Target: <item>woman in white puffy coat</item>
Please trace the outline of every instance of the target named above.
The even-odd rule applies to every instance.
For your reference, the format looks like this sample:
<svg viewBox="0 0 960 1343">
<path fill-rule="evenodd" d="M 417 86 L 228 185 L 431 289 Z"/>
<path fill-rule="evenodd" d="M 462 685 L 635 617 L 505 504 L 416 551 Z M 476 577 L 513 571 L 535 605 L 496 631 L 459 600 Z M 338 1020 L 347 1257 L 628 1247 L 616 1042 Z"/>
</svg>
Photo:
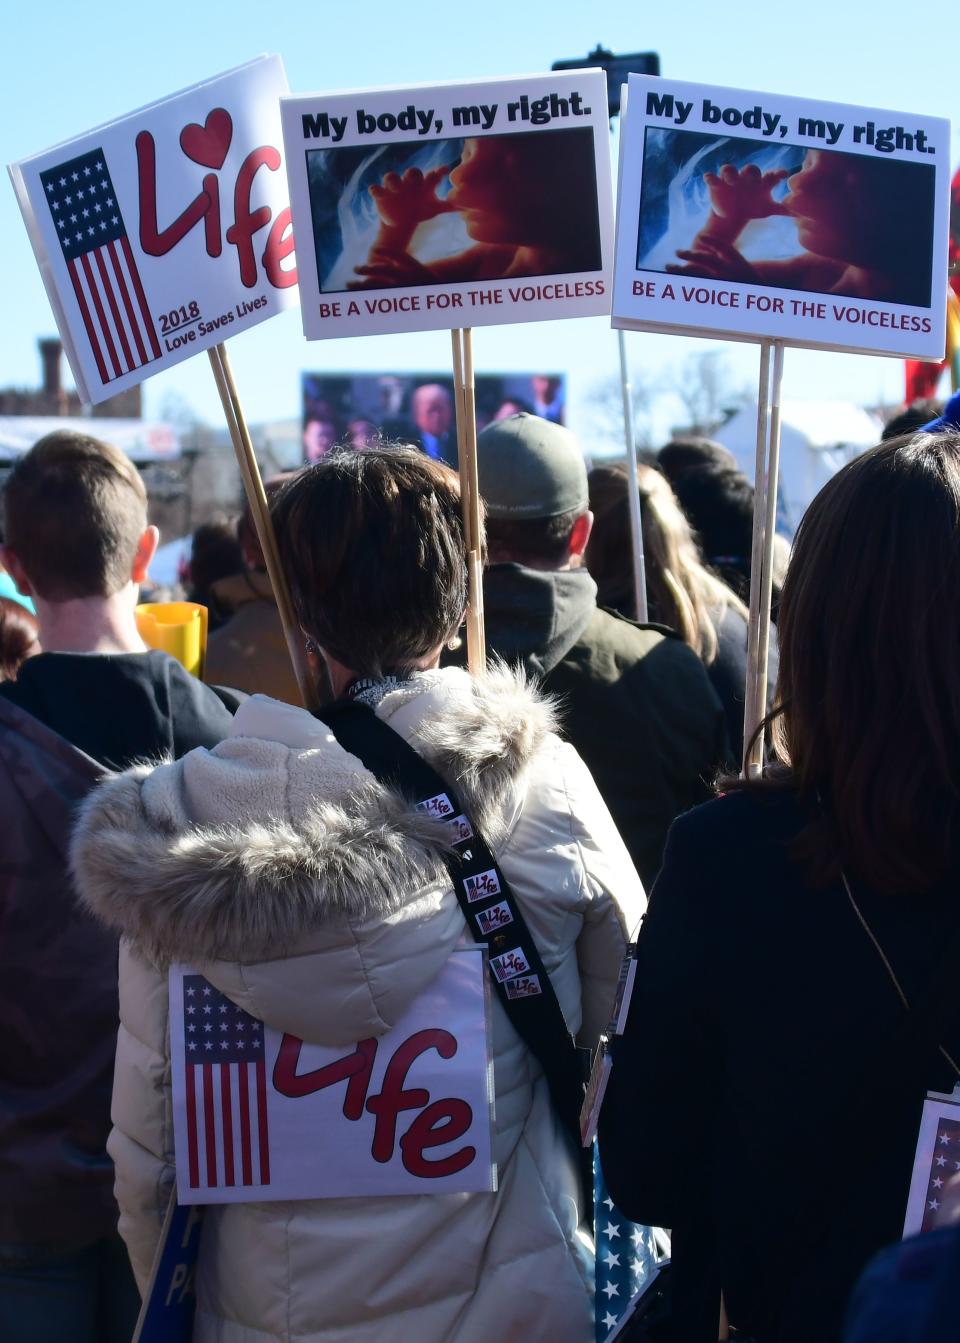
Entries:
<svg viewBox="0 0 960 1343">
<path fill-rule="evenodd" d="M 258 696 L 242 705 L 227 741 L 172 764 L 134 771 L 103 784 L 86 803 L 74 842 L 74 869 L 83 900 L 121 935 L 121 1012 L 110 1150 L 116 1164 L 120 1225 L 142 1290 L 146 1285 L 174 1175 L 166 966 L 179 959 L 196 965 L 215 987 L 252 1016 L 315 1045 L 346 1046 L 390 1030 L 458 946 L 472 943 L 446 872 L 438 829 L 397 792 L 379 783 L 306 711 Z M 335 688 L 363 699 L 447 778 L 490 845 L 522 908 L 572 1033 L 591 1046 L 608 1016 L 627 933 L 643 911 L 643 890 L 592 779 L 573 749 L 554 735 L 551 708 L 506 671 L 480 679 L 436 666 L 442 645 L 459 624 L 467 592 L 457 482 L 449 470 L 411 451 L 335 456 L 288 485 L 277 507 L 278 534 L 302 625 L 323 653 Z M 541 1069 L 494 1000 L 491 1022 L 496 1108 L 493 1142 L 500 1182 L 496 1193 L 341 1198 L 212 1206 L 205 1219 L 197 1278 L 196 1343 L 485 1343 L 490 1339 L 586 1343 L 592 1336 L 592 1249 L 578 1230 L 581 1200 L 576 1155 L 556 1119 Z"/>
</svg>

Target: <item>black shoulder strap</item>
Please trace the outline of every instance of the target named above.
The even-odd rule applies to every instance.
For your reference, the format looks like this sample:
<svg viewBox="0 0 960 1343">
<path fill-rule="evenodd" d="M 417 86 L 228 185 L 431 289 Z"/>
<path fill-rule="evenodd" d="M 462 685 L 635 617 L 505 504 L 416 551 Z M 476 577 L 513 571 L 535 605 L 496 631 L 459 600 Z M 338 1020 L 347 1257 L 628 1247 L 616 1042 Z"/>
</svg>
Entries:
<svg viewBox="0 0 960 1343">
<path fill-rule="evenodd" d="M 418 809 L 448 823 L 452 844 L 444 859 L 464 918 L 475 940 L 488 946 L 490 974 L 496 993 L 512 1025 L 543 1068 L 557 1112 L 579 1146 L 579 1116 L 584 1090 L 580 1057 L 566 1024 L 555 992 L 518 903 L 484 838 L 479 834 L 451 788 L 424 758 L 366 705 L 342 699 L 313 713 L 328 725 L 339 743 L 381 781 L 408 795 Z"/>
</svg>

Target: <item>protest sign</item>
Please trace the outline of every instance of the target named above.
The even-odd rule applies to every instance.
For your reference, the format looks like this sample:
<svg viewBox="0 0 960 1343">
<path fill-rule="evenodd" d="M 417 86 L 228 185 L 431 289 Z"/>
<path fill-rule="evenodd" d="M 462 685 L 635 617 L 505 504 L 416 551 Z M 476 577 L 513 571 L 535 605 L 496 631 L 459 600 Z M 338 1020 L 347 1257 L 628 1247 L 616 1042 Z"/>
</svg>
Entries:
<svg viewBox="0 0 960 1343">
<path fill-rule="evenodd" d="M 345 1048 L 320 1047 L 265 1025 L 237 1007 L 189 966 L 174 966 L 170 973 L 171 1060 L 178 1197 L 182 1204 L 245 1202 L 281 1199 L 490 1191 L 496 1187 L 491 1145 L 492 1080 L 488 1039 L 484 953 L 480 950 L 455 951 L 440 974 L 389 1033 Z"/>
<path fill-rule="evenodd" d="M 613 309 L 614 327 L 715 335 L 730 339 L 772 339 L 786 344 L 918 358 L 942 358 L 944 346 L 949 174 L 949 122 L 936 118 L 631 75 L 622 133 Z"/>
<path fill-rule="evenodd" d="M 308 464 L 321 460 L 338 442 L 364 449 L 375 445 L 381 437 L 419 446 L 429 455 L 458 466 L 455 421 L 454 381 L 449 371 L 428 371 L 417 374 L 388 372 L 355 374 L 306 373 L 302 375 L 303 458 Z M 565 375 L 554 372 L 476 374 L 476 416 L 478 433 L 494 421 L 521 411 L 529 411 L 556 423 L 565 424 L 567 393 Z M 2 449 L 2 421 L 0 417 L 0 445 Z"/>
<path fill-rule="evenodd" d="M 292 231 L 280 150 L 279 97 L 288 89 L 280 57 L 265 56 L 11 166 L 9 170 L 78 389 L 85 402 L 96 403 L 297 303 Z"/>
<path fill-rule="evenodd" d="M 612 265 L 612 215 L 605 75 L 595 70 L 462 84 L 369 90 L 337 95 L 283 98 L 282 117 L 294 226 L 301 241 L 299 261 L 303 326 L 307 338 L 455 328 L 608 313 Z"/>
<path fill-rule="evenodd" d="M 960 1089 L 951 1095 L 932 1093 L 924 1102 L 903 1233 L 904 1237 L 933 1229 L 939 1224 L 938 1217 L 948 1181 L 960 1174 Z"/>
<path fill-rule="evenodd" d="M 195 1278 L 202 1226 L 203 1208 L 178 1204 L 176 1195 L 172 1192 L 132 1343 L 191 1343 L 196 1305 Z"/>
</svg>

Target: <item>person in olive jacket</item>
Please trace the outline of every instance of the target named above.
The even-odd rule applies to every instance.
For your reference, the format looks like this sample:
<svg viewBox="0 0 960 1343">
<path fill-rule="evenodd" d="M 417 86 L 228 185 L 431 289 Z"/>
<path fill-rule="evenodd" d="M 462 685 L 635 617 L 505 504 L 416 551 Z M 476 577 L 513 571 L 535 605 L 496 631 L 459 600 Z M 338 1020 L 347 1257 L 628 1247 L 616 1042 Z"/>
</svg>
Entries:
<svg viewBox="0 0 960 1343">
<path fill-rule="evenodd" d="M 544 691 L 558 698 L 562 731 L 589 767 L 645 885 L 649 888 L 659 870 L 668 828 L 676 816 L 707 799 L 727 749 L 723 709 L 699 658 L 665 627 L 639 624 L 597 605 L 597 586 L 582 562 L 592 526 L 585 461 L 572 432 L 529 413 L 520 413 L 491 424 L 477 437 L 479 487 L 485 505 L 489 564 L 483 579 L 487 653 L 538 678 Z"/>
</svg>

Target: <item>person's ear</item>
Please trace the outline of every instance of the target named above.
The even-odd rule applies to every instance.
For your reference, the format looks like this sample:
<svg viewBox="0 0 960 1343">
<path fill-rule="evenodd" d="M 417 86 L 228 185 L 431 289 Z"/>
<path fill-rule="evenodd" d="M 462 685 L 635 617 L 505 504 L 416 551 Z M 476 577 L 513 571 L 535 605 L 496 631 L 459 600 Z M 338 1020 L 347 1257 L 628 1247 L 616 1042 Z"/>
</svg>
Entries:
<svg viewBox="0 0 960 1343">
<path fill-rule="evenodd" d="M 32 587 L 15 552 L 9 546 L 0 546 L 0 563 L 11 576 L 20 595 L 31 598 L 35 595 Z"/>
<path fill-rule="evenodd" d="M 157 526 L 150 525 L 145 530 L 140 538 L 134 558 L 131 573 L 131 581 L 136 585 L 142 584 L 147 578 L 149 566 L 158 548 L 160 536 Z"/>
<path fill-rule="evenodd" d="M 579 516 L 574 523 L 570 533 L 569 552 L 570 558 L 579 558 L 583 556 L 587 547 L 593 527 L 594 518 L 592 513 L 588 510 Z"/>
</svg>

